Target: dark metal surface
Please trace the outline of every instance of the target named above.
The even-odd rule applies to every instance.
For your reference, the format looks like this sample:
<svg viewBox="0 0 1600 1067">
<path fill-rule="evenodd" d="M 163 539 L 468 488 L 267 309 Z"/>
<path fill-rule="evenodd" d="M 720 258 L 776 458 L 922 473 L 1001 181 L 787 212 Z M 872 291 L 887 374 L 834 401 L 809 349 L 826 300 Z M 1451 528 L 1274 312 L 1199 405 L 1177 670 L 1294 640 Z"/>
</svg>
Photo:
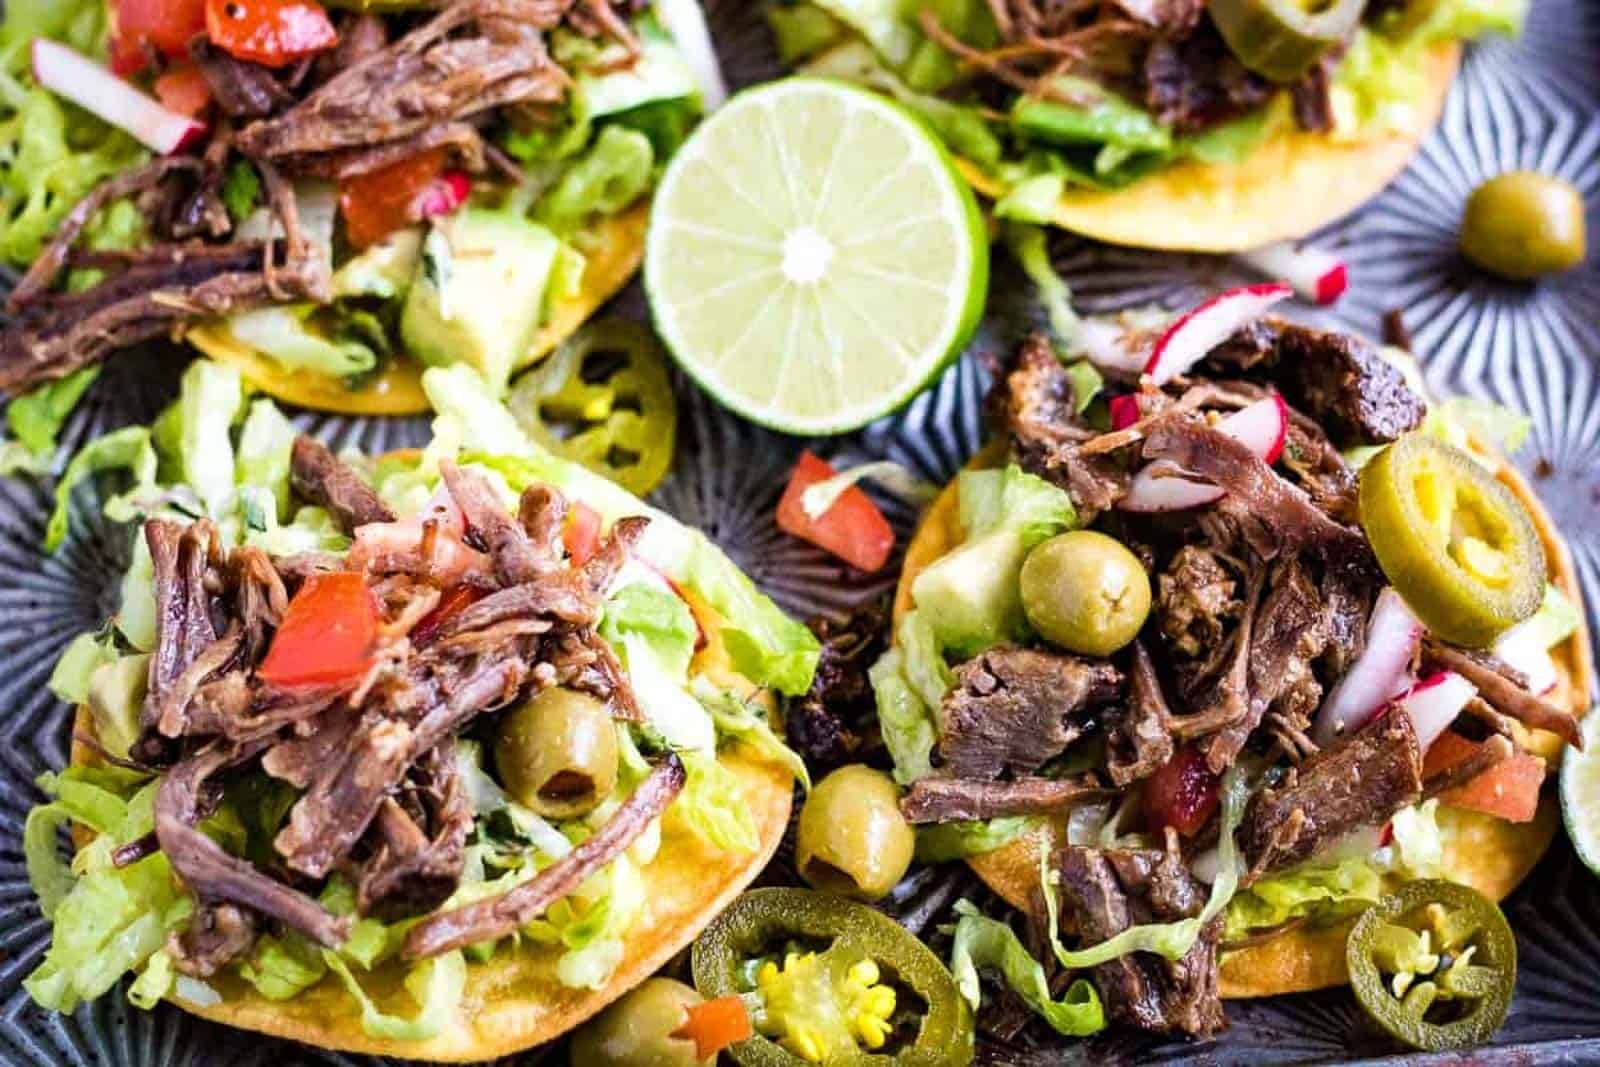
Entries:
<svg viewBox="0 0 1600 1067">
<path fill-rule="evenodd" d="M 1591 628 L 1600 620 L 1600 276 L 1594 252 L 1584 269 L 1534 288 L 1492 281 L 1464 266 L 1454 252 L 1455 225 L 1469 190 L 1487 176 L 1520 166 L 1549 171 L 1573 180 L 1585 194 L 1591 233 L 1600 233 L 1600 2 L 1536 0 L 1527 34 L 1519 43 L 1493 42 L 1470 51 L 1441 123 L 1410 170 L 1371 205 L 1318 238 L 1344 251 L 1354 286 L 1332 317 L 1374 335 L 1385 311 L 1402 309 L 1435 390 L 1485 395 L 1530 413 L 1535 430 L 1516 460 L 1528 471 L 1572 544 L 1587 594 Z M 337 1064 L 376 1063 L 237 1033 L 164 1007 L 150 1014 L 133 1009 L 117 991 L 67 1017 L 38 1010 L 19 986 L 44 952 L 49 932 L 28 889 L 20 848 L 23 818 L 39 796 L 32 779 L 66 761 L 70 716 L 43 686 L 55 658 L 73 634 L 98 625 L 112 609 L 131 534 L 100 519 L 90 493 L 82 494 L 70 542 L 52 558 L 38 548 L 52 498 L 48 484 L 0 481 L 0 953 L 0 1062 L 25 1064 Z M 889 577 L 865 585 L 826 557 L 779 534 L 771 515 L 800 443 L 741 423 L 680 382 L 685 413 L 677 469 L 656 494 L 656 503 L 704 529 L 779 600 L 799 614 L 835 609 L 889 589 Z M 1600 1062 L 1600 881 L 1575 862 L 1563 838 L 1507 906 L 1521 949 L 1518 996 L 1495 1046 L 1458 1058 L 1400 1058 L 1400 1062 L 1556 1064 Z M 990 1047 L 984 1061 L 999 1064 L 1390 1062 L 1397 1050 L 1369 1027 L 1345 991 L 1230 1004 L 1231 1029 L 1218 1041 L 1195 1046 L 1122 1033 L 1040 1049 Z M 981 440 L 982 355 L 1007 351 L 1035 314 L 1027 285 L 1003 262 L 995 274 L 989 317 L 972 351 L 904 411 L 856 435 L 817 446 L 848 459 L 892 457 L 937 482 L 949 478 Z M 1242 275 L 1225 259 L 1112 250 L 1062 236 L 1055 254 L 1084 305 L 1095 310 L 1148 302 L 1176 304 Z M 150 418 L 174 390 L 182 352 L 164 349 L 115 361 L 64 435 L 63 455 L 94 433 Z M 746 0 L 709 0 L 729 79 L 741 86 L 777 72 L 756 3 Z M 426 439 L 426 420 L 381 421 L 302 416 L 298 422 L 334 443 L 379 450 Z M 954 871 L 923 874 L 891 907 L 932 937 L 955 895 L 974 890 L 966 875 Z M 642 318 L 645 306 L 636 285 L 619 300 L 620 311 Z M 904 535 L 915 516 L 889 502 L 892 520 Z M 536 1051 L 515 1062 L 565 1061 Z"/>
</svg>

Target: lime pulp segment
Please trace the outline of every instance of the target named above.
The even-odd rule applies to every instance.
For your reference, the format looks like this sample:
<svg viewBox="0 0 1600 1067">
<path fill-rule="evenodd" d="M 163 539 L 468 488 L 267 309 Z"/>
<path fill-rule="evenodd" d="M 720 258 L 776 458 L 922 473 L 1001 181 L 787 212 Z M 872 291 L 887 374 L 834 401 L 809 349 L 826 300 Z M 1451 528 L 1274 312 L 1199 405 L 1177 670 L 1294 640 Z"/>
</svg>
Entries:
<svg viewBox="0 0 1600 1067">
<path fill-rule="evenodd" d="M 1563 752 L 1559 783 L 1562 814 L 1570 839 L 1580 859 L 1596 874 L 1600 876 L 1600 715 L 1592 712 L 1583 720 L 1584 750 L 1569 747 Z"/>
<path fill-rule="evenodd" d="M 986 232 L 972 194 L 935 138 L 898 105 L 856 88 L 823 79 L 796 78 L 743 93 L 710 118 L 678 153 L 656 192 L 646 258 L 646 284 L 659 333 L 686 370 L 722 403 L 751 419 L 791 433 L 834 433 L 856 428 L 907 400 L 965 346 L 981 314 L 989 274 Z"/>
</svg>

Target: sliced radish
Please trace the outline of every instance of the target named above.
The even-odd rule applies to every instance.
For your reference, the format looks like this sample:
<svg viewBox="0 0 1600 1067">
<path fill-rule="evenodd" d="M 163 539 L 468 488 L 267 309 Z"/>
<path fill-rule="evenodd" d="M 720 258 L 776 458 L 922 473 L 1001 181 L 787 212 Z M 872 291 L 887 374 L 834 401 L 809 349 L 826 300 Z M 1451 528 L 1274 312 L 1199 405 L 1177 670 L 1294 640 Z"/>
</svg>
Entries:
<svg viewBox="0 0 1600 1067">
<path fill-rule="evenodd" d="M 1111 428 L 1113 432 L 1122 430 L 1138 422 L 1142 418 L 1138 394 L 1125 394 L 1111 398 L 1109 402 L 1109 409 Z"/>
<path fill-rule="evenodd" d="M 1331 252 L 1297 245 L 1290 240 L 1243 253 L 1240 258 L 1254 270 L 1268 277 L 1286 281 L 1301 295 L 1322 305 L 1335 303 L 1348 287 L 1348 271 L 1345 262 Z"/>
<path fill-rule="evenodd" d="M 1326 746 L 1360 726 L 1388 702 L 1411 686 L 1410 664 L 1421 641 L 1423 626 L 1393 587 L 1386 587 L 1379 594 L 1371 613 L 1363 651 L 1328 695 L 1318 712 L 1313 731 L 1313 740 L 1320 746 Z"/>
<path fill-rule="evenodd" d="M 1400 698 L 1399 705 L 1412 720 L 1421 750 L 1425 752 L 1460 714 L 1470 700 L 1477 695 L 1477 688 L 1460 675 L 1453 672 L 1440 672 L 1416 684 Z"/>
<path fill-rule="evenodd" d="M 1529 620 L 1514 626 L 1502 633 L 1493 646 L 1495 656 L 1527 677 L 1529 690 L 1538 696 L 1554 690 L 1559 680 L 1559 672 L 1546 644 L 1542 627 Z"/>
<path fill-rule="evenodd" d="M 445 173 L 425 189 L 415 205 L 422 219 L 439 218 L 453 213 L 465 203 L 471 192 L 471 179 L 465 171 L 453 170 Z"/>
<path fill-rule="evenodd" d="M 52 40 L 37 37 L 33 42 L 31 57 L 34 76 L 39 84 L 89 111 L 109 124 L 124 130 L 155 152 L 169 156 L 195 144 L 207 133 L 205 124 L 163 106 L 157 101 L 116 76 L 107 68 Z"/>
<path fill-rule="evenodd" d="M 1117 324 L 1103 319 L 1086 319 L 1080 324 L 1079 343 L 1084 355 L 1097 367 L 1127 376 L 1136 376 L 1144 371 L 1148 358 L 1143 346 L 1132 344 L 1130 332 Z"/>
<path fill-rule="evenodd" d="M 725 103 L 728 95 L 726 84 L 701 5 L 697 0 L 655 0 L 655 11 L 700 85 L 703 106 L 708 113 Z"/>
<path fill-rule="evenodd" d="M 1159 460 L 1141 469 L 1132 480 L 1129 491 L 1117 505 L 1125 510 L 1146 513 L 1176 511 L 1202 506 L 1216 501 L 1224 495 L 1224 490 L 1210 483 L 1192 480 L 1172 461 Z M 1288 425 L 1288 410 L 1282 399 L 1275 394 L 1237 411 L 1217 424 L 1217 429 L 1242 442 L 1270 466 L 1282 454 Z"/>
<path fill-rule="evenodd" d="M 1142 372 L 1156 385 L 1163 385 L 1188 371 L 1211 351 L 1241 329 L 1257 319 L 1272 307 L 1293 294 L 1293 288 L 1286 283 L 1274 282 L 1237 288 L 1219 294 L 1177 319 L 1155 343 Z"/>
</svg>

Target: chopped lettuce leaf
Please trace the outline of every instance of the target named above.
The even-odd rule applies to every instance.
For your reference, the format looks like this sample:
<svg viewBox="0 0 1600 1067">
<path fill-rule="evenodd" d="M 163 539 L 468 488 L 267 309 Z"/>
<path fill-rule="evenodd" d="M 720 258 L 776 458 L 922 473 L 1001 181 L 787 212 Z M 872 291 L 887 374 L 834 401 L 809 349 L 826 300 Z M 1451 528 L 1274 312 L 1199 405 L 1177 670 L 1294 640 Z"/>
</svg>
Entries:
<svg viewBox="0 0 1600 1067">
<path fill-rule="evenodd" d="M 259 939 L 250 958 L 240 966 L 239 973 L 261 996 L 274 1001 L 288 1001 L 326 976 L 328 967 L 319 948 L 302 935 L 291 930 L 280 935 L 266 934 Z"/>
<path fill-rule="evenodd" d="M 658 664 L 681 685 L 687 682 L 689 665 L 694 653 L 697 636 L 696 624 L 687 604 L 670 590 L 635 581 L 618 589 L 605 603 L 600 633 L 611 644 L 620 645 L 628 635 L 636 635 L 651 646 Z"/>
<path fill-rule="evenodd" d="M 145 427 L 129 426 L 94 439 L 83 447 L 72 460 L 59 480 L 55 490 L 55 506 L 46 527 L 44 546 L 46 551 L 53 552 L 64 542 L 68 532 L 72 493 L 79 484 L 97 473 L 122 468 L 130 470 L 138 484 L 154 486 L 157 469 L 157 457 L 151 442 L 151 430 Z"/>
<path fill-rule="evenodd" d="M 115 662 L 118 657 L 114 647 L 104 636 L 94 633 L 83 633 L 74 638 L 56 663 L 47 684 L 50 692 L 63 702 L 74 705 L 88 701 L 92 676 L 100 667 Z"/>
<path fill-rule="evenodd" d="M 182 375 L 180 397 L 176 404 L 178 435 L 178 455 L 181 465 L 183 483 L 192 488 L 212 516 L 222 517 L 234 495 L 236 471 L 231 429 L 244 406 L 243 378 L 237 368 L 202 359 L 192 362 Z"/>
<path fill-rule="evenodd" d="M 132 556 L 128 570 L 124 573 L 120 586 L 119 610 L 116 619 L 117 630 L 132 647 L 142 652 L 148 652 L 154 649 L 157 637 L 156 604 L 154 589 L 153 563 L 147 542 L 141 531 L 134 535 Z"/>
<path fill-rule="evenodd" d="M 1481 398 L 1462 395 L 1431 404 L 1424 422 L 1425 432 L 1459 448 L 1466 448 L 1471 438 L 1475 437 L 1509 455 L 1515 452 L 1523 445 L 1532 429 L 1532 419 L 1525 414 Z"/>
<path fill-rule="evenodd" d="M 270 399 L 259 398 L 251 404 L 240 435 L 235 479 L 240 487 L 254 487 L 265 491 L 273 502 L 272 517 L 275 522 L 287 515 L 290 502 L 290 470 L 292 450 L 296 432 L 287 419 Z"/>
<path fill-rule="evenodd" d="M 997 470 L 963 471 L 959 477 L 961 522 L 968 538 L 978 537 L 998 529 L 1015 529 L 1028 549 L 1075 525 L 1078 518 L 1069 496 L 1056 486 L 1012 464 Z"/>
<path fill-rule="evenodd" d="M 1330 95 L 1334 122 L 1330 136 L 1339 141 L 1359 141 L 1406 129 L 1413 124 L 1414 110 L 1427 94 L 1426 49 L 1399 42 L 1363 27 L 1358 28 L 1335 70 Z"/>
<path fill-rule="evenodd" d="M 810 3 L 776 3 L 767 8 L 766 17 L 776 43 L 780 61 L 786 66 L 792 66 L 820 52 L 839 41 L 847 31 L 839 21 L 822 9 Z"/>
<path fill-rule="evenodd" d="M 230 166 L 226 174 L 221 192 L 222 201 L 233 221 L 238 224 L 253 213 L 261 188 L 261 180 L 253 164 L 244 159 L 237 159 Z"/>
<path fill-rule="evenodd" d="M 382 1012 L 363 988 L 339 953 L 322 949 L 324 963 L 341 978 L 347 990 L 359 1003 L 362 1011 L 362 1030 L 369 1037 L 398 1041 L 424 1041 L 436 1035 L 458 1015 L 467 979 L 467 964 L 464 955 L 458 950 L 421 962 L 410 969 L 404 981 L 405 988 L 420 1010 L 414 1017 L 407 1018 Z"/>
<path fill-rule="evenodd" d="M 1027 950 L 1015 933 L 1002 922 L 982 916 L 971 902 L 964 899 L 955 904 L 959 918 L 955 927 L 950 970 L 961 992 L 976 1013 L 981 1007 L 980 968 L 996 970 L 1011 989 L 1057 1032 L 1066 1036 L 1087 1036 L 1106 1028 L 1105 1014 L 1095 987 L 1086 979 L 1076 979 L 1059 1001 L 1052 998 L 1043 967 Z"/>
<path fill-rule="evenodd" d="M 1027 830 L 1033 821 L 1029 816 L 1013 816 L 980 821 L 965 821 L 939 824 L 917 827 L 916 858 L 920 863 L 940 863 L 994 851 L 1012 842 Z"/>
<path fill-rule="evenodd" d="M 1242 162 L 1289 117 L 1283 106 L 1278 102 L 1284 98 L 1281 93 L 1273 102 L 1238 118 L 1222 123 L 1191 137 L 1181 138 L 1176 145 L 1178 154 L 1209 164 L 1229 164 Z"/>
<path fill-rule="evenodd" d="M 1530 619 L 1519 625 L 1527 627 L 1536 633 L 1536 639 L 1541 647 L 1548 649 L 1566 640 L 1578 631 L 1582 618 L 1579 608 L 1555 585 L 1547 583 L 1545 593 L 1539 609 Z"/>
<path fill-rule="evenodd" d="M 710 714 L 719 737 L 748 744 L 766 758 L 787 768 L 808 793 L 811 788 L 811 779 L 805 761 L 774 732 L 768 720 L 766 709 L 756 700 L 745 701 L 731 691 L 720 689 L 702 674 L 691 680 L 690 690 Z"/>
<path fill-rule="evenodd" d="M 1467 40 L 1492 34 L 1514 37 L 1519 35 L 1527 17 L 1530 0 L 1437 0 L 1431 3 L 1416 3 L 1408 5 L 1393 14 L 1394 23 L 1383 28 L 1405 37 L 1410 42 L 1426 45 L 1455 40 Z"/>
<path fill-rule="evenodd" d="M 954 677 L 947 664 L 938 642 L 934 625 L 922 611 L 914 610 L 905 614 L 896 628 L 896 637 L 902 660 L 901 672 L 925 706 L 932 708 L 940 707 L 946 694 L 954 684 Z"/>
<path fill-rule="evenodd" d="M 638 867 L 624 854 L 591 881 L 601 888 L 581 887 L 570 899 L 557 903 L 571 909 L 572 919 L 560 925 L 560 940 L 566 950 L 557 963 L 557 978 L 568 988 L 600 989 L 609 981 L 625 955 L 624 938 L 643 908 L 645 896 L 644 883 Z M 573 906 L 574 902 L 587 905 L 581 912 Z"/>
<path fill-rule="evenodd" d="M 332 338 L 323 335 L 310 321 L 317 305 L 303 304 L 264 308 L 235 314 L 228 319 L 228 327 L 235 339 L 261 352 L 287 369 L 312 371 L 338 378 L 346 378 L 366 373 L 376 368 L 378 355 L 370 346 L 350 337 Z"/>
<path fill-rule="evenodd" d="M 655 154 L 653 143 L 643 133 L 615 124 L 604 127 L 587 152 L 575 161 L 535 206 L 534 218 L 557 232 L 567 233 L 579 227 L 592 215 L 611 215 L 629 206 L 648 190 L 654 176 Z"/>
<path fill-rule="evenodd" d="M 1074 352 L 1078 347 L 1082 323 L 1072 307 L 1070 288 L 1055 268 L 1049 256 L 1046 230 L 1039 226 L 1012 223 L 1002 229 L 1007 246 L 1036 288 L 1047 312 L 1052 333 L 1058 352 Z M 1094 395 L 1083 396 L 1075 389 L 1075 408 L 1080 414 Z"/>
<path fill-rule="evenodd" d="M 603 62 L 595 68 L 606 71 L 600 74 L 580 73 L 577 80 L 577 90 L 583 98 L 587 114 L 594 119 L 629 111 L 647 103 L 696 97 L 700 91 L 699 83 L 676 44 L 653 17 L 636 21 L 636 34 L 639 40 L 639 52 L 628 64 L 607 68 Z"/>
<path fill-rule="evenodd" d="M 1318 864 L 1301 866 L 1256 882 L 1233 897 L 1226 912 L 1224 939 L 1237 940 L 1254 931 L 1271 928 L 1298 918 L 1308 917 L 1320 920 L 1351 914 L 1375 903 L 1383 894 L 1382 879 L 1365 858 L 1351 857 L 1332 865 Z"/>
<path fill-rule="evenodd" d="M 881 734 L 894 764 L 894 779 L 903 786 L 933 773 L 931 754 L 937 742 L 937 732 L 932 714 L 902 673 L 903 655 L 899 649 L 890 649 L 870 669 L 869 676 L 874 693 Z"/>
<path fill-rule="evenodd" d="M 904 19 L 898 0 L 812 0 L 817 6 L 857 32 L 893 67 L 898 68 L 909 61 L 920 37 Z"/>
<path fill-rule="evenodd" d="M 724 852 L 752 853 L 759 847 L 760 841 L 751 811 L 744 801 L 737 776 L 715 758 L 715 754 L 694 750 L 680 751 L 687 774 L 686 785 L 667 810 L 666 818 L 681 824 L 707 843 Z"/>
<path fill-rule="evenodd" d="M 85 392 L 98 376 L 101 368 L 97 364 L 84 367 L 59 380 L 46 383 L 11 401 L 6 410 L 6 421 L 13 438 L 35 462 L 33 467 L 35 471 L 43 469 L 55 451 L 59 432 Z"/>
<path fill-rule="evenodd" d="M 144 970 L 130 986 L 128 992 L 128 1000 L 141 1010 L 151 1010 L 175 988 L 177 976 L 170 953 L 164 950 L 153 954 L 146 964 Z"/>
<path fill-rule="evenodd" d="M 996 203 L 994 209 L 995 217 L 1025 224 L 1052 225 L 1066 187 L 1066 177 L 1059 173 L 1046 173 L 1028 177 L 1013 184 Z"/>
<path fill-rule="evenodd" d="M 671 747 L 714 754 L 715 730 L 708 711 L 685 690 L 686 679 L 676 662 L 664 662 L 661 646 L 645 634 L 635 631 L 623 631 L 614 646 L 620 654 L 645 720 Z"/>
</svg>

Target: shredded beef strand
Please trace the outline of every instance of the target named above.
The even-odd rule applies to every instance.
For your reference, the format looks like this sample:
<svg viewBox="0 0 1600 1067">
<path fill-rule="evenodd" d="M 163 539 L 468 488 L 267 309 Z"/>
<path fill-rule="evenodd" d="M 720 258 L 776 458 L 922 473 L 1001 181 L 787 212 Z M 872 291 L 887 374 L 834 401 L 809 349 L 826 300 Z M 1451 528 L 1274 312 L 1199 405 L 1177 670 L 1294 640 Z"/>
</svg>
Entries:
<svg viewBox="0 0 1600 1067">
<path fill-rule="evenodd" d="M 602 827 L 568 854 L 530 880 L 496 897 L 424 918 L 408 931 L 402 952 L 406 959 L 428 958 L 472 944 L 500 939 L 544 913 L 552 903 L 570 894 L 590 876 L 614 860 L 664 811 L 685 785 L 686 771 L 676 754 L 668 754 Z"/>
<path fill-rule="evenodd" d="M 347 533 L 365 525 L 396 521 L 394 513 L 359 475 L 319 441 L 306 435 L 296 436 L 291 453 L 291 484 L 296 495 L 305 501 L 325 507 Z"/>
<path fill-rule="evenodd" d="M 901 803 L 902 814 L 913 824 L 984 820 L 1016 815 L 1041 815 L 1056 814 L 1087 802 L 1105 800 L 1115 795 L 1115 791 L 1106 788 L 1090 776 L 1055 779 L 1026 777 L 1000 782 L 926 776 L 912 783 Z"/>
<path fill-rule="evenodd" d="M 1547 703 L 1527 690 L 1525 678 L 1491 655 L 1473 652 L 1447 643 L 1429 635 L 1423 643 L 1423 663 L 1432 669 L 1454 671 L 1476 686 L 1482 698 L 1498 712 L 1516 719 L 1531 728 L 1550 731 L 1580 750 L 1584 747 L 1582 732 L 1577 719 L 1570 712 Z"/>
<path fill-rule="evenodd" d="M 453 462 L 445 461 L 440 464 L 441 474 L 451 496 L 466 517 L 471 533 L 490 554 L 494 561 L 496 573 L 502 584 L 509 587 L 533 581 L 552 572 L 555 565 L 550 543 L 546 542 L 545 551 L 538 550 L 521 523 L 508 514 L 494 487 L 480 475 L 462 469 Z"/>
</svg>

